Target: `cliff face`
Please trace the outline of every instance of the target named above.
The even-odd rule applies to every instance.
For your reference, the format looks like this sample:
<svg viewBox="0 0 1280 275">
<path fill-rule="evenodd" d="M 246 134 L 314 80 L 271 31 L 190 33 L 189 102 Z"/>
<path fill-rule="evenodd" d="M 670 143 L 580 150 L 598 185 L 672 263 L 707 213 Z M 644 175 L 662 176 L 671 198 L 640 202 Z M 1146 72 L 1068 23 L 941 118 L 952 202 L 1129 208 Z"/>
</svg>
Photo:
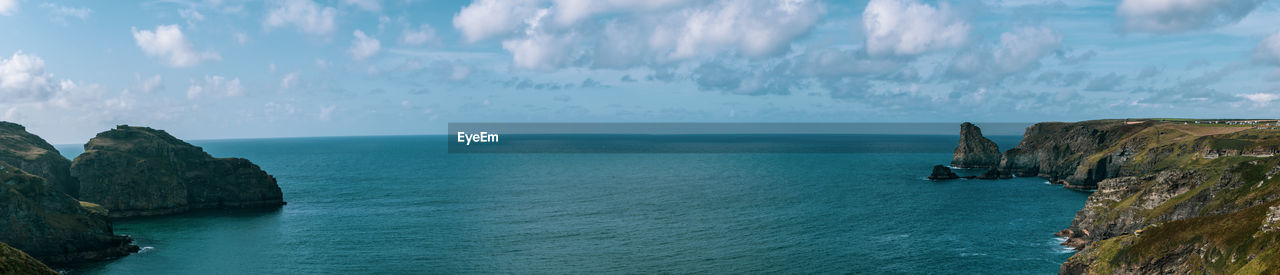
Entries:
<svg viewBox="0 0 1280 275">
<path fill-rule="evenodd" d="M 0 161 L 0 221 L 0 241 L 19 249 L 39 260 L 52 265 L 115 258 L 138 250 L 136 246 L 130 245 L 131 240 L 127 237 L 114 235 L 111 225 L 104 213 L 95 211 L 64 193 L 46 186 L 44 179 L 25 172 L 12 165 Z"/>
<path fill-rule="evenodd" d="M 241 158 L 214 158 L 199 148 L 176 138 L 163 131 L 144 127 L 122 126 L 100 133 L 86 144 L 84 153 L 76 157 L 71 166 L 71 174 L 80 180 L 81 200 L 99 204 L 109 209 L 111 217 L 128 217 L 173 214 L 195 209 L 226 208 L 278 207 L 284 204 L 281 191 L 274 178 L 249 161 Z"/>
<path fill-rule="evenodd" d="M 1005 152 L 1000 158 L 999 167 L 1003 173 L 1010 173 L 1020 177 L 1040 176 L 1048 179 L 1052 182 L 1075 188 L 1090 189 L 1103 179 L 1130 174 L 1119 166 L 1126 163 L 1132 151 L 1145 145 L 1146 139 L 1132 139 L 1136 134 L 1149 127 L 1152 123 L 1130 123 L 1114 120 L 1101 120 L 1072 123 L 1052 122 L 1039 123 L 1027 128 L 1018 146 Z M 1109 154 L 1097 155 L 1105 150 Z"/>
<path fill-rule="evenodd" d="M 960 168 L 994 168 L 999 164 L 1001 156 L 997 144 L 983 136 L 980 128 L 968 122 L 961 124 L 961 137 L 954 152 L 951 165 Z"/>
<path fill-rule="evenodd" d="M 0 274 L 58 274 L 57 272 L 42 263 L 19 250 L 10 247 L 4 243 L 0 243 Z"/>
<path fill-rule="evenodd" d="M 45 179 L 54 189 L 68 194 L 75 198 L 78 194 L 78 181 L 69 174 L 70 161 L 65 158 L 51 145 L 39 137 L 26 131 L 24 126 L 12 123 L 0 121 L 0 162 L 5 162 L 16 166 L 20 169 Z"/>
<path fill-rule="evenodd" d="M 1056 234 L 1070 239 L 1065 243 L 1082 249 L 1061 267 L 1061 274 L 1095 273 L 1262 273 L 1280 272 L 1280 225 L 1280 156 L 1273 156 L 1273 146 L 1280 145 L 1280 131 L 1241 128 L 1209 131 L 1191 126 L 1165 123 L 1148 127 L 1083 158 L 1078 171 L 1104 178 L 1068 228 Z"/>
</svg>

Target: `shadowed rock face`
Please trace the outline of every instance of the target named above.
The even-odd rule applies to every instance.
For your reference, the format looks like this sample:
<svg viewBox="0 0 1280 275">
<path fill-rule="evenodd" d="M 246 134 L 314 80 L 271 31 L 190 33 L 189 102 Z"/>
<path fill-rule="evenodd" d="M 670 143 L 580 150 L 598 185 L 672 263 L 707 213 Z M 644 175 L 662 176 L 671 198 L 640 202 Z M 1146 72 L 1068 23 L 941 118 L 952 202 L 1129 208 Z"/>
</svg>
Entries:
<svg viewBox="0 0 1280 275">
<path fill-rule="evenodd" d="M 996 143 L 984 137 L 981 132 L 980 128 L 970 123 L 966 122 L 961 125 L 961 137 L 958 145 L 954 152 L 953 159 L 950 165 L 961 168 L 993 168 L 998 166 L 1001 158 L 1001 154 Z"/>
<path fill-rule="evenodd" d="M 246 159 L 238 158 L 214 158 L 200 148 L 178 139 L 161 130 L 123 125 L 115 129 L 100 133 L 85 145 L 85 152 L 77 157 L 71 166 L 71 173 L 80 180 L 81 200 L 99 204 L 109 209 L 111 217 L 128 217 L 161 215 L 185 212 L 193 209 L 278 207 L 284 204 L 281 191 L 274 178 Z"/>
<path fill-rule="evenodd" d="M 931 174 L 927 179 L 934 180 L 942 180 L 959 179 L 958 175 L 951 171 L 951 169 L 945 166 L 941 165 L 935 165 Z"/>
<path fill-rule="evenodd" d="M 47 184 L 58 190 L 74 197 L 78 196 L 78 181 L 69 174 L 70 161 L 65 158 L 51 145 L 39 137 L 26 131 L 25 127 L 18 124 L 0 121 L 0 162 L 5 162 L 15 166 L 22 170 L 45 179 Z"/>
<path fill-rule="evenodd" d="M 0 274 L 59 274 L 49 267 L 19 250 L 8 246 L 4 243 L 0 243 Z"/>
<path fill-rule="evenodd" d="M 0 161 L 0 222 L 0 241 L 20 250 L 47 264 L 56 265 L 115 258 L 137 251 L 137 247 L 130 244 L 131 240 L 127 237 L 114 235 L 111 224 L 103 212 L 90 209 L 93 205 L 83 204 L 64 193 L 52 189 L 46 186 L 44 179 L 25 172 L 11 165 Z"/>
</svg>

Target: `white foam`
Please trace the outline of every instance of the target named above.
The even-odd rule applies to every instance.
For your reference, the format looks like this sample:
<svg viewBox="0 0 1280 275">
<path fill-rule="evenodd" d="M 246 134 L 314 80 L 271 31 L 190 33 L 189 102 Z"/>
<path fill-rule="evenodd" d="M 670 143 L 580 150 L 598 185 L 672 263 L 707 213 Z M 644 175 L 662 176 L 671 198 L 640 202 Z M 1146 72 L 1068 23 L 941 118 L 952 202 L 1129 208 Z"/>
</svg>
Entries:
<svg viewBox="0 0 1280 275">
<path fill-rule="evenodd" d="M 155 248 L 150 246 L 146 246 L 141 248 L 140 249 L 137 253 L 142 254 L 140 253 L 145 253 L 149 251 L 154 249 Z"/>
</svg>

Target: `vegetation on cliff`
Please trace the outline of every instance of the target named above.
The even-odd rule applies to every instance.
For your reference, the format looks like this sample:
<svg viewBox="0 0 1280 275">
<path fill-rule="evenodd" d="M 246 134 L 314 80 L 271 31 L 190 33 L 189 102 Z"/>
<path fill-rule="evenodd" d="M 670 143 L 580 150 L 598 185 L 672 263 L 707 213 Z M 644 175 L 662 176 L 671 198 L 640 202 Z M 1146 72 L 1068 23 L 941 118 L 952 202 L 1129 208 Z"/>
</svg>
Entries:
<svg viewBox="0 0 1280 275">
<path fill-rule="evenodd" d="M 238 158 L 214 158 L 200 148 L 178 139 L 162 130 L 122 125 L 114 129 L 100 133 L 84 145 L 85 152 L 76 157 L 70 168 L 71 174 L 79 179 L 81 199 L 106 207 L 112 217 L 126 217 L 160 215 L 184 212 L 194 209 L 225 208 L 277 207 L 284 204 L 281 191 L 274 178 L 246 159 Z"/>
<path fill-rule="evenodd" d="M 0 162 L 5 162 L 16 166 L 20 169 L 45 179 L 47 184 L 51 185 L 57 190 L 74 197 L 78 196 L 78 181 L 71 176 L 69 168 L 71 163 L 52 146 L 43 139 L 26 131 L 22 125 L 8 122 L 0 121 Z"/>
<path fill-rule="evenodd" d="M 58 272 L 19 250 L 11 247 L 4 243 L 0 242 L 0 274 L 28 274 L 32 275 L 39 274 L 58 274 Z"/>
<path fill-rule="evenodd" d="M 1142 121 L 1101 120 L 1075 123 L 1042 123 L 1029 127 L 1020 146 L 1005 152 L 1000 169 L 1022 176 L 1034 174 L 1072 187 L 1096 189 L 1068 228 L 1057 234 L 1069 238 L 1065 243 L 1082 250 L 1061 266 L 1062 273 L 1223 273 L 1280 273 L 1280 243 L 1275 229 L 1280 227 L 1280 162 L 1280 131 L 1263 129 L 1211 127 L 1148 120 Z"/>
</svg>

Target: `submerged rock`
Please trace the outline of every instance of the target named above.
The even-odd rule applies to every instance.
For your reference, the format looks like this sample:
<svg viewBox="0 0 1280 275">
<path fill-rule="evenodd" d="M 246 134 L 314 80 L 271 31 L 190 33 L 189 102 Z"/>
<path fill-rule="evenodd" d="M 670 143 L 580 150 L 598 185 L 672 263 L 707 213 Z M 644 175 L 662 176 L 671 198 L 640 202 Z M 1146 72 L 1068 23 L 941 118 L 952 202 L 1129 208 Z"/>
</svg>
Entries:
<svg viewBox="0 0 1280 275">
<path fill-rule="evenodd" d="M 948 167 L 943 165 L 934 165 L 931 175 L 927 177 L 931 180 L 945 180 L 956 179 L 960 178 Z"/>
<path fill-rule="evenodd" d="M 953 155 L 952 166 L 962 168 L 993 168 L 999 165 L 1001 158 L 1001 154 L 997 144 L 983 136 L 980 128 L 968 122 L 961 123 L 961 137 Z"/>
<path fill-rule="evenodd" d="M 85 152 L 77 157 L 71 165 L 71 173 L 80 180 L 81 200 L 99 204 L 110 210 L 110 217 L 128 217 L 162 215 L 185 212 L 193 209 L 278 207 L 285 204 L 276 179 L 245 158 L 214 158 L 200 148 L 178 139 L 161 130 L 121 125 L 114 129 L 100 133 L 84 146 Z"/>
<path fill-rule="evenodd" d="M 24 126 L 8 122 L 0 121 L 0 162 L 5 162 L 15 166 L 22 170 L 45 179 L 45 182 L 56 190 L 66 193 L 74 197 L 78 196 L 78 181 L 70 175 L 69 169 L 71 162 L 64 157 L 51 145 L 41 138 L 26 131 Z"/>
<path fill-rule="evenodd" d="M 95 212 L 85 206 L 89 206 L 47 186 L 44 179 L 25 172 L 12 165 L 0 161 L 0 222 L 0 241 L 12 246 L 47 264 L 58 265 L 113 258 L 126 255 L 137 250 L 128 237 L 115 235 L 105 213 Z"/>
<path fill-rule="evenodd" d="M 4 243 L 0 242 L 0 274 L 59 274 L 54 270 L 23 252 L 9 246 Z"/>
</svg>

